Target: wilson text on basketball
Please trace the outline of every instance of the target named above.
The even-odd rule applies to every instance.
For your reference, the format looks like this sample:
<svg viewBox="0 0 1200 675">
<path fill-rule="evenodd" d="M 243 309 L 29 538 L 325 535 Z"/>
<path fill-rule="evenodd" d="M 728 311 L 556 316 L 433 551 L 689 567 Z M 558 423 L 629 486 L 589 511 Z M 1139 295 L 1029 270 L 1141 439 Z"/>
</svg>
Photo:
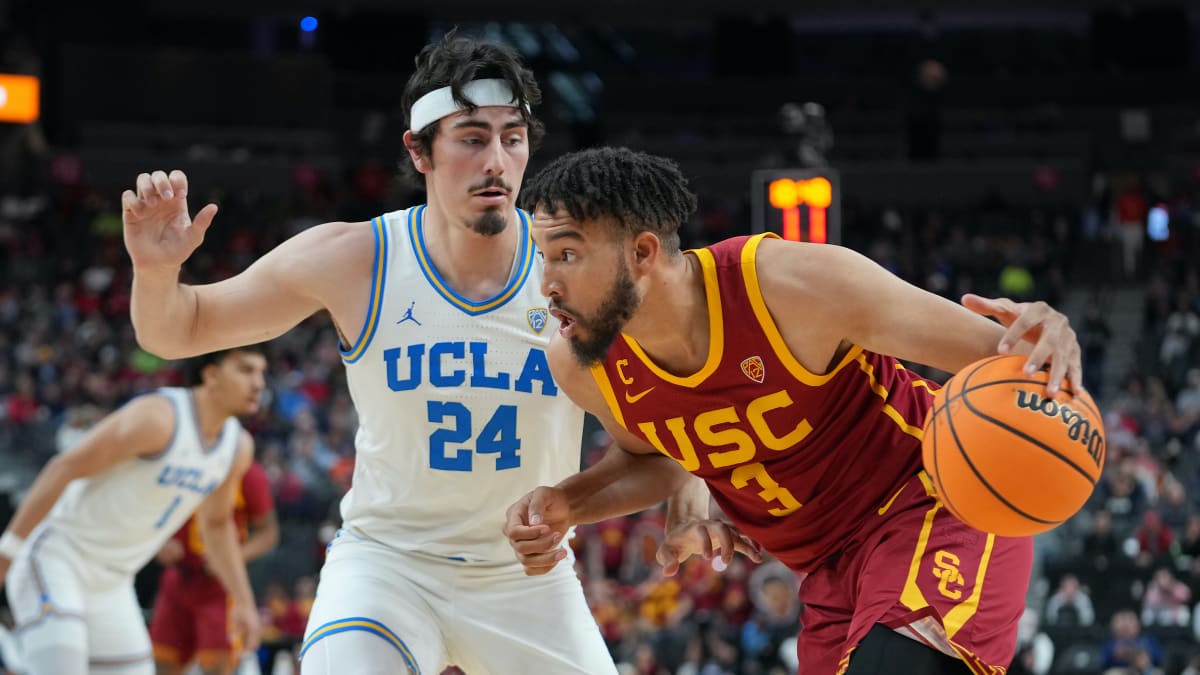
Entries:
<svg viewBox="0 0 1200 675">
<path fill-rule="evenodd" d="M 1101 429 L 1094 427 L 1089 419 L 1066 404 L 1058 402 L 1050 398 L 1043 398 L 1033 392 L 1022 390 L 1017 390 L 1016 406 L 1053 418 L 1061 418 L 1062 423 L 1067 427 L 1067 434 L 1070 439 L 1078 442 L 1088 448 L 1088 453 L 1098 468 L 1103 461 L 1104 451 L 1104 439 Z"/>
</svg>

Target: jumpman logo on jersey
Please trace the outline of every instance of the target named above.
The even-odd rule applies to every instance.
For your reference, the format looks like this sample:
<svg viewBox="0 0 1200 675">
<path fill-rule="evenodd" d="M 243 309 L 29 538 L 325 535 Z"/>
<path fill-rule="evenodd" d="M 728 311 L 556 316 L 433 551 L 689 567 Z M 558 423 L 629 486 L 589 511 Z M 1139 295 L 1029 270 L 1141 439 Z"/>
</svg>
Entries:
<svg viewBox="0 0 1200 675">
<path fill-rule="evenodd" d="M 420 326 L 423 324 L 413 316 L 413 309 L 415 305 L 415 301 L 413 301 L 405 312 L 401 319 L 395 323 L 399 324 L 407 321 L 411 321 Z"/>
</svg>

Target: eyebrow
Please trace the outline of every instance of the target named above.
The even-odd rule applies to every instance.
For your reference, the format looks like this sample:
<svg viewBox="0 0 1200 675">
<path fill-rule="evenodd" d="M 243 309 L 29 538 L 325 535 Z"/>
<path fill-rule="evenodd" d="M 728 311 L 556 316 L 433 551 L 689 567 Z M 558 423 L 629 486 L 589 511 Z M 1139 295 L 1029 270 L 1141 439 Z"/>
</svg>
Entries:
<svg viewBox="0 0 1200 675">
<path fill-rule="evenodd" d="M 487 122 L 479 119 L 467 118 L 454 123 L 452 128 L 456 129 L 465 128 L 478 128 L 489 132 L 493 127 Z M 521 118 L 517 120 L 513 120 L 505 124 L 500 129 L 507 130 L 515 128 L 524 128 L 528 126 L 527 122 Z"/>
<path fill-rule="evenodd" d="M 574 230 L 561 230 L 550 233 L 547 237 L 547 242 L 555 241 L 560 239 L 569 238 L 577 240 L 581 242 L 585 240 L 580 233 Z"/>
</svg>

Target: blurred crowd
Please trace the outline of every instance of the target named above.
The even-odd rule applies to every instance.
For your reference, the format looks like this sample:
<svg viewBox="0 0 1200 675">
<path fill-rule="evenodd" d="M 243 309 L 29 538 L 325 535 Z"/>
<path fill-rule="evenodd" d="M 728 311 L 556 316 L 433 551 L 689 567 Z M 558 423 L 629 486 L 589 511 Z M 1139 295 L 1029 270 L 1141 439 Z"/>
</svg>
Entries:
<svg viewBox="0 0 1200 675">
<path fill-rule="evenodd" d="M 1134 175 L 1101 179 L 1092 204 L 1032 209 L 994 199 L 960 211 L 868 207 L 847 200 L 843 213 L 846 242 L 902 277 L 949 298 L 966 291 L 1061 303 L 1086 298 L 1072 318 L 1085 350 L 1088 383 L 1106 412 L 1109 452 L 1106 472 L 1087 508 L 1068 524 L 1039 539 L 1038 568 L 1012 673 L 1083 672 L 1197 672 L 1195 643 L 1200 634 L 1200 272 L 1200 190 L 1157 190 Z M 140 392 L 181 382 L 182 364 L 164 361 L 138 348 L 128 320 L 130 269 L 123 247 L 117 197 L 89 189 L 76 160 L 66 156 L 46 161 L 46 173 L 0 195 L 0 467 L 0 508 L 5 521 L 35 471 L 54 453 L 68 451 L 96 420 Z M 622 668 L 639 675 L 794 673 L 795 638 L 799 630 L 798 579 L 775 561 L 755 565 L 739 557 L 725 570 L 703 560 L 690 561 L 675 577 L 664 577 L 653 558 L 662 530 L 662 513 L 650 512 L 580 528 L 572 543 L 597 622 Z M 337 505 L 353 474 L 355 419 L 329 320 L 318 315 L 269 345 L 270 365 L 266 406 L 245 425 L 253 432 L 276 499 L 282 530 L 282 546 L 251 569 L 268 630 L 265 650 L 289 652 L 301 636 L 325 545 L 338 525 Z M 252 190 L 208 194 L 222 208 L 208 240 L 184 271 L 188 281 L 213 281 L 234 273 L 284 238 L 326 219 L 364 219 L 420 198 L 394 186 L 382 167 L 364 164 L 345 176 L 328 177 L 300 167 L 290 199 L 269 198 Z M 748 207 L 739 197 L 704 194 L 699 212 L 683 233 L 688 247 L 747 232 Z M 1131 368 L 1107 379 L 1106 350 L 1120 331 L 1133 332 L 1137 347 Z M 1114 325 L 1109 298 L 1123 289 L 1139 294 L 1141 325 Z M 1151 206 L 1159 203 L 1168 212 L 1168 233 L 1159 240 L 1145 229 Z M 585 462 L 594 461 L 609 440 L 593 427 L 586 437 Z M 149 569 L 138 585 L 148 608 L 155 570 Z"/>
<path fill-rule="evenodd" d="M 1197 643 L 1200 638 L 1200 407 L 1200 270 L 1195 263 L 1200 252 L 1200 228 L 1194 195 L 1179 195 L 1168 207 L 1171 213 L 1171 236 L 1154 246 L 1148 257 L 1134 256 L 1135 267 L 1144 266 L 1139 326 L 1092 328 L 1093 333 L 1108 335 L 1117 330 L 1132 330 L 1139 336 L 1131 369 L 1121 374 L 1104 406 L 1109 454 L 1104 475 L 1086 508 L 1072 521 L 1039 539 L 1044 570 L 1031 595 L 1041 613 L 1041 651 L 1059 650 L 1058 663 L 1075 664 L 1072 671 L 1057 666 L 1055 672 L 1096 672 L 1115 667 L 1119 673 L 1194 673 L 1200 671 Z M 1035 669 L 1037 628 L 1030 624 L 1020 672 L 1048 672 Z M 1092 323 L 1104 324 L 1103 312 L 1091 308 Z M 1118 232 L 1119 247 L 1125 257 L 1128 244 Z"/>
</svg>

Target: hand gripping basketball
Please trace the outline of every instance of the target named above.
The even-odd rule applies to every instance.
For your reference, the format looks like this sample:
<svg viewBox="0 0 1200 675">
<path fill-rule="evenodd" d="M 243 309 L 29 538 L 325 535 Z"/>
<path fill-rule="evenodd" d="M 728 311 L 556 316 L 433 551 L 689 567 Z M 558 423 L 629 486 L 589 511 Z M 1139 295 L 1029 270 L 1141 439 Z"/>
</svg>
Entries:
<svg viewBox="0 0 1200 675">
<path fill-rule="evenodd" d="M 1008 329 L 997 345 L 999 354 L 1010 354 L 1021 340 L 1034 344 L 1025 362 L 1025 373 L 1030 377 L 1049 362 L 1050 368 L 1047 388 L 1050 395 L 1055 395 L 1062 380 L 1066 376 L 1074 392 L 1083 390 L 1080 344 L 1066 316 L 1042 302 L 1017 303 L 1006 298 L 990 299 L 968 293 L 962 297 L 962 304 L 976 313 L 995 318 Z"/>
</svg>

